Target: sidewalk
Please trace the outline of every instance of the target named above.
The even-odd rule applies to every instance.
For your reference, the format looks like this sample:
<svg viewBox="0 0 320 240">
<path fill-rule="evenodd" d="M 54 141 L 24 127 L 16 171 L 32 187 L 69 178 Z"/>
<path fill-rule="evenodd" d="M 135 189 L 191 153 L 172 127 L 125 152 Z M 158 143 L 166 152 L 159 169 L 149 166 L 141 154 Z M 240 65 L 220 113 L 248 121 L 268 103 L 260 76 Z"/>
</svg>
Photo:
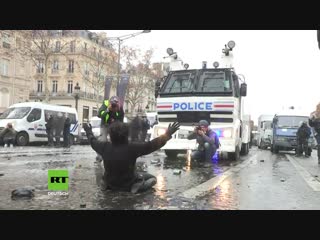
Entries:
<svg viewBox="0 0 320 240">
<path fill-rule="evenodd" d="M 1 147 L 0 148 L 0 157 L 5 157 L 9 156 L 11 157 L 18 156 L 45 155 L 50 155 L 71 154 L 83 154 L 94 153 L 94 150 L 88 145 L 75 145 L 68 148 L 59 147 L 57 148 L 53 147 L 41 146 L 29 146 L 21 147 L 17 146 L 12 148 L 8 147 L 7 148 Z"/>
</svg>

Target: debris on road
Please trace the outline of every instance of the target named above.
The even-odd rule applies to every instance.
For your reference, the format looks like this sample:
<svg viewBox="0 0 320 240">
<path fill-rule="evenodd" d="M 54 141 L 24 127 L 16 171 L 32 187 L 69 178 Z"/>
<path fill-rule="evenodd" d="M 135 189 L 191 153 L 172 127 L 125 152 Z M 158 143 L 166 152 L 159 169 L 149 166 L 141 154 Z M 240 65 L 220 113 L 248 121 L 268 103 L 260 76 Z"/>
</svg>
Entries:
<svg viewBox="0 0 320 240">
<path fill-rule="evenodd" d="M 281 178 L 280 181 L 283 182 L 286 180 L 283 178 Z"/>
<path fill-rule="evenodd" d="M 11 198 L 15 200 L 16 199 L 29 199 L 35 196 L 34 195 L 35 188 L 31 187 L 20 187 L 22 188 L 18 188 L 12 191 L 11 196 Z"/>
<path fill-rule="evenodd" d="M 180 175 L 181 174 L 181 170 L 179 169 L 174 169 L 173 172 L 174 175 Z"/>
<path fill-rule="evenodd" d="M 264 160 L 260 160 L 260 162 L 264 162 Z"/>
</svg>

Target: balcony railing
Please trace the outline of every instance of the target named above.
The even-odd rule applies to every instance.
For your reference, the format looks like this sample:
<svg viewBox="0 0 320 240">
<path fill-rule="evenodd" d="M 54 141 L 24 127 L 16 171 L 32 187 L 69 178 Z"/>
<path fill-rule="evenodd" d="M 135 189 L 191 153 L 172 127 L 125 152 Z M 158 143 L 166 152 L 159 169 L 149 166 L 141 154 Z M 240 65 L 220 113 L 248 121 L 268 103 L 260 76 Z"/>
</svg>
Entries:
<svg viewBox="0 0 320 240">
<path fill-rule="evenodd" d="M 79 95 L 80 99 L 84 99 L 93 100 L 103 101 L 103 96 L 98 96 L 98 97 L 94 94 L 81 91 L 80 91 Z M 50 91 L 49 95 L 50 97 L 63 98 L 74 98 L 75 94 L 73 93 L 69 93 L 66 91 L 59 91 L 54 93 Z M 29 93 L 30 98 L 39 98 L 41 99 L 45 97 L 45 92 L 30 91 L 30 95 Z"/>
</svg>

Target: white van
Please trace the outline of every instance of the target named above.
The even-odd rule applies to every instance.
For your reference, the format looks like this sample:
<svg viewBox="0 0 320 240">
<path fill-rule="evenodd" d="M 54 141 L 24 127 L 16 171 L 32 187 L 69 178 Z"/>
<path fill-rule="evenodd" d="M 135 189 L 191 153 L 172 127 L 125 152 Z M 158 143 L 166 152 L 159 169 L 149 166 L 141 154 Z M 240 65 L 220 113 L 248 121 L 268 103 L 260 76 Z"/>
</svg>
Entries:
<svg viewBox="0 0 320 240">
<path fill-rule="evenodd" d="M 12 123 L 13 127 L 17 132 L 17 136 L 16 140 L 18 146 L 25 146 L 32 142 L 48 142 L 48 139 L 45 125 L 50 115 L 54 116 L 54 124 L 56 124 L 59 129 L 63 129 L 64 119 L 67 117 L 69 117 L 71 121 L 70 134 L 70 144 L 73 144 L 77 139 L 79 134 L 78 128 L 79 124 L 78 119 L 78 115 L 76 109 L 64 106 L 55 105 L 38 102 L 25 102 L 11 105 L 0 117 L 0 131 L 6 127 L 7 123 Z M 62 133 L 60 140 L 63 141 Z"/>
</svg>

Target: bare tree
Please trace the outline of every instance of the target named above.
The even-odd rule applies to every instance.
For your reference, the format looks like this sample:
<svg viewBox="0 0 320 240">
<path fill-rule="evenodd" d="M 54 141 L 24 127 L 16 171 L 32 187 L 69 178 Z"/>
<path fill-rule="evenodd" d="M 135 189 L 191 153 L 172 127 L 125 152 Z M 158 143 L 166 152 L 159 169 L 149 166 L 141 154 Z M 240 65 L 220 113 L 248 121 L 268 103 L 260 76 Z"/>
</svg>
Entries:
<svg viewBox="0 0 320 240">
<path fill-rule="evenodd" d="M 135 106 L 142 102 L 149 96 L 154 96 L 154 90 L 155 82 L 160 71 L 152 68 L 151 59 L 153 55 L 153 49 L 149 49 L 141 54 L 141 50 L 130 47 L 123 47 L 122 52 L 122 56 L 124 56 L 126 65 L 125 64 L 125 68 L 126 72 L 130 74 L 130 78 L 126 94 L 126 100 L 130 106 L 131 114 L 134 110 Z"/>
<path fill-rule="evenodd" d="M 48 71 L 49 67 L 52 63 L 51 61 L 53 56 L 58 55 L 65 55 L 68 51 L 71 41 L 75 41 L 74 39 L 70 40 L 70 38 L 64 38 L 62 35 L 62 31 L 57 30 L 53 31 L 49 30 L 32 30 L 28 31 L 25 31 L 25 40 L 23 46 L 17 49 L 18 52 L 27 59 L 31 59 L 37 68 L 37 72 L 43 74 L 43 78 L 45 93 L 45 102 L 49 102 L 50 97 L 48 86 Z"/>
<path fill-rule="evenodd" d="M 98 53 L 86 57 L 86 60 L 82 62 L 77 61 L 76 63 L 80 70 L 80 72 L 86 84 L 93 89 L 94 93 L 94 97 L 97 103 L 97 107 L 100 103 L 100 96 L 104 96 L 104 88 L 106 77 L 114 76 L 112 83 L 113 87 L 115 87 L 116 81 L 116 76 L 115 78 L 117 68 L 115 56 L 113 53 L 113 50 L 107 51 L 102 51 L 99 49 Z M 82 68 L 81 64 L 84 64 Z"/>
</svg>

